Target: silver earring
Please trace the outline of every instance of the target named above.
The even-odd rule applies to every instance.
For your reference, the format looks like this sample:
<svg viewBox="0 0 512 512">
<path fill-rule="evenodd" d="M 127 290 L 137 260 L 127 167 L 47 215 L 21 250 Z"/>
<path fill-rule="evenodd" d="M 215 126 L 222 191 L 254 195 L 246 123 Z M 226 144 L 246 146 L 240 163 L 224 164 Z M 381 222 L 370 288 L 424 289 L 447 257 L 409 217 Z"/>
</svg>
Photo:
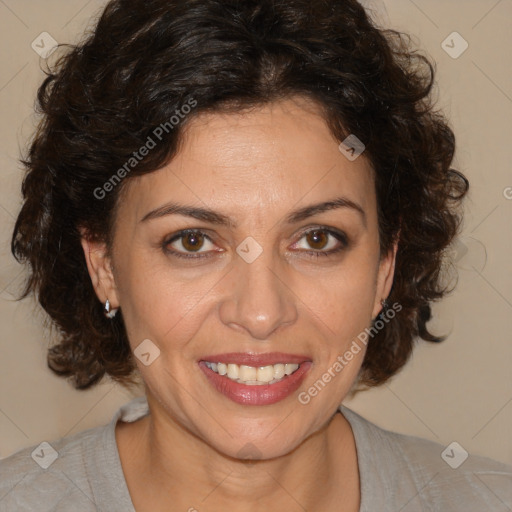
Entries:
<svg viewBox="0 0 512 512">
<path fill-rule="evenodd" d="M 380 301 L 383 308 L 383 311 L 385 311 L 389 308 L 389 304 L 386 299 L 383 299 Z"/>
<path fill-rule="evenodd" d="M 104 310 L 104 312 L 105 316 L 110 319 L 114 318 L 118 311 L 118 308 L 111 308 L 110 301 L 109 303 L 108 297 L 105 303 Z"/>
</svg>

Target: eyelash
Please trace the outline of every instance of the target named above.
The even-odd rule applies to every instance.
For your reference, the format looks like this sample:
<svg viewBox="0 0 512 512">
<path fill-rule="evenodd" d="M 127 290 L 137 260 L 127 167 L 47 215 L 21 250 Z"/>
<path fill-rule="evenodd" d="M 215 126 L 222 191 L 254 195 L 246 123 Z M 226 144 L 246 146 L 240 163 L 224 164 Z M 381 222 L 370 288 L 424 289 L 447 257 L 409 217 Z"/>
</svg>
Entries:
<svg viewBox="0 0 512 512">
<path fill-rule="evenodd" d="M 300 237 L 299 241 L 313 231 L 321 231 L 331 236 L 340 242 L 340 246 L 334 249 L 328 251 L 318 250 L 300 250 L 313 258 L 317 258 L 321 256 L 328 257 L 340 252 L 349 246 L 348 238 L 343 232 L 320 226 L 318 226 L 303 232 Z M 167 248 L 170 244 L 182 238 L 189 233 L 197 233 L 202 235 L 208 240 L 213 243 L 210 237 L 204 232 L 199 229 L 187 229 L 179 232 L 164 241 L 162 245 L 164 252 L 174 257 L 183 258 L 188 260 L 209 257 L 209 251 L 194 254 L 192 253 L 185 253 Z"/>
</svg>

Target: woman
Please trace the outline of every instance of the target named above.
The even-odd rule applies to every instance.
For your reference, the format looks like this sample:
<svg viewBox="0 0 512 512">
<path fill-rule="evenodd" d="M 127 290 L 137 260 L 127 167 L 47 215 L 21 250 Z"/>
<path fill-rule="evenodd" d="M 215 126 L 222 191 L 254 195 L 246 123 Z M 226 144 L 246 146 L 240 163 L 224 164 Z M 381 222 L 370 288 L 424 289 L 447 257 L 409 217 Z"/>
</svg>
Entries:
<svg viewBox="0 0 512 512">
<path fill-rule="evenodd" d="M 340 404 L 353 389 L 382 385 L 408 361 L 416 336 L 434 342 L 442 340 L 429 333 L 430 303 L 446 294 L 439 274 L 447 248 L 456 235 L 461 219 L 458 209 L 469 185 L 463 174 L 450 168 L 455 144 L 452 131 L 430 100 L 434 69 L 426 58 L 409 50 L 399 32 L 378 30 L 355 0 L 341 2 L 198 0 L 112 0 L 89 38 L 63 56 L 40 88 L 38 97 L 44 117 L 25 162 L 24 203 L 14 230 L 12 248 L 17 259 L 29 262 L 31 271 L 25 294 L 35 293 L 62 335 L 48 355 L 48 366 L 79 389 L 91 388 L 106 375 L 127 387 L 142 379 L 146 395 L 123 406 L 109 425 L 18 452 L 0 463 L 0 510 L 217 511 L 303 510 L 320 511 L 505 510 L 512 505 L 512 467 L 473 455 L 458 465 L 444 462 L 462 459 L 456 447 L 443 458 L 440 444 L 383 430 Z"/>
</svg>

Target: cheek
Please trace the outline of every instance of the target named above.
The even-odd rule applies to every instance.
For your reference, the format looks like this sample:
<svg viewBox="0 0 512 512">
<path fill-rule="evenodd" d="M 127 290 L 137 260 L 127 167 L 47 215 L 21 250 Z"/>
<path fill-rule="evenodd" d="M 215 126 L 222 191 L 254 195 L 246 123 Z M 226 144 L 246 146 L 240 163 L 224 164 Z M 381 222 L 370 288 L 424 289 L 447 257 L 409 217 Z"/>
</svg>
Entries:
<svg viewBox="0 0 512 512">
<path fill-rule="evenodd" d="M 124 319 L 130 344 L 134 347 L 144 339 L 160 340 L 159 344 L 171 339 L 178 345 L 185 343 L 193 334 L 192 324 L 201 311 L 202 303 L 210 288 L 214 285 L 213 275 L 200 278 L 187 271 L 171 270 L 169 266 L 145 258 L 134 258 L 124 268 L 119 280 L 123 283 L 120 289 L 120 302 L 124 315 Z"/>
<path fill-rule="evenodd" d="M 294 291 L 304 305 L 309 314 L 318 318 L 322 323 L 328 334 L 338 340 L 347 340 L 355 336 L 371 322 L 376 290 L 376 272 L 374 263 L 368 258 L 361 258 L 355 254 L 330 272 L 313 275 L 300 275 L 294 281 Z"/>
</svg>

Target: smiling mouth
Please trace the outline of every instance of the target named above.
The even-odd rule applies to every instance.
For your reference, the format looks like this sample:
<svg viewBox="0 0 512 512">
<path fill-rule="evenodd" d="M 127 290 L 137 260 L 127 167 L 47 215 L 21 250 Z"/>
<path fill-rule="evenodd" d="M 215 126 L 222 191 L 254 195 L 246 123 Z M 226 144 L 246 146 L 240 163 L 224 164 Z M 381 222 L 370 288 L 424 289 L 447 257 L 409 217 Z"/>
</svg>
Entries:
<svg viewBox="0 0 512 512">
<path fill-rule="evenodd" d="M 284 380 L 299 369 L 300 364 L 294 363 L 280 363 L 272 365 L 262 366 L 257 366 L 240 365 L 233 363 L 227 363 L 204 361 L 204 364 L 211 370 L 219 375 L 224 376 L 240 384 L 252 386 L 274 384 Z"/>
</svg>

